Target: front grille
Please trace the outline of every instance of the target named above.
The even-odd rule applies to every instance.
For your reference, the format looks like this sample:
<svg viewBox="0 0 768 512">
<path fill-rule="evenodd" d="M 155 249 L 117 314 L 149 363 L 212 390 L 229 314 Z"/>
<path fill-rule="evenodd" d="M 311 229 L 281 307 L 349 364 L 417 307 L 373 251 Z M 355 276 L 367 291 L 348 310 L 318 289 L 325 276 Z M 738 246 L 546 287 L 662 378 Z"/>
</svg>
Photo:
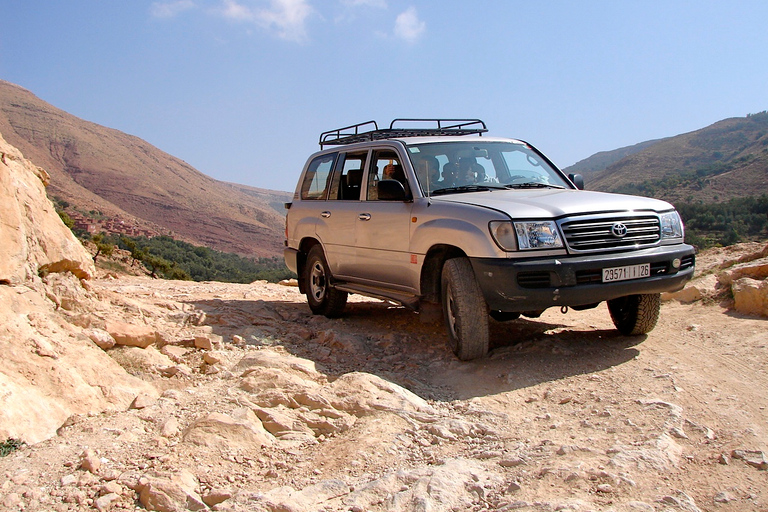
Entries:
<svg viewBox="0 0 768 512">
<path fill-rule="evenodd" d="M 660 237 L 660 223 L 657 215 L 640 215 L 638 216 L 595 217 L 575 219 L 566 219 L 559 224 L 568 246 L 573 252 L 594 252 L 648 247 L 658 244 Z M 624 236 L 618 236 L 613 232 L 623 232 L 619 225 L 623 225 L 626 229 Z"/>
</svg>

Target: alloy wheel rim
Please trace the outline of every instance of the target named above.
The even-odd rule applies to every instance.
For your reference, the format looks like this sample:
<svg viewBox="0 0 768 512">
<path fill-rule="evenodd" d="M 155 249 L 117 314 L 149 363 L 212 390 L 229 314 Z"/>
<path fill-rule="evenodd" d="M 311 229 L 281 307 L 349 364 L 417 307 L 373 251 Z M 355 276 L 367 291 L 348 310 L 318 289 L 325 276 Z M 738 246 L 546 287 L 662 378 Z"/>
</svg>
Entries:
<svg viewBox="0 0 768 512">
<path fill-rule="evenodd" d="M 321 301 L 325 293 L 326 285 L 325 273 L 320 262 L 315 262 L 312 268 L 311 277 L 311 292 L 316 301 Z"/>
</svg>

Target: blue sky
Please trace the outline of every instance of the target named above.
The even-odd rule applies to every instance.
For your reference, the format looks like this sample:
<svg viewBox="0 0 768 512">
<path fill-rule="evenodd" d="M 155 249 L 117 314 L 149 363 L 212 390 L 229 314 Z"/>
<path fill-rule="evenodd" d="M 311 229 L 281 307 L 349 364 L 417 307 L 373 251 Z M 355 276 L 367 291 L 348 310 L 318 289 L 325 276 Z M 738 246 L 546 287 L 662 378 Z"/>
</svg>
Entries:
<svg viewBox="0 0 768 512">
<path fill-rule="evenodd" d="M 81 118 L 136 135 L 214 178 L 275 190 L 292 191 L 307 155 L 318 149 L 317 140 L 322 131 L 374 119 L 383 125 L 397 117 L 468 117 L 485 119 L 491 135 L 518 137 L 536 145 L 562 168 L 598 152 L 699 129 L 719 120 L 768 110 L 768 1 L 553 1 L 279 0 L 66 0 L 0 0 L 0 78 L 27 88 L 42 99 Z"/>
</svg>

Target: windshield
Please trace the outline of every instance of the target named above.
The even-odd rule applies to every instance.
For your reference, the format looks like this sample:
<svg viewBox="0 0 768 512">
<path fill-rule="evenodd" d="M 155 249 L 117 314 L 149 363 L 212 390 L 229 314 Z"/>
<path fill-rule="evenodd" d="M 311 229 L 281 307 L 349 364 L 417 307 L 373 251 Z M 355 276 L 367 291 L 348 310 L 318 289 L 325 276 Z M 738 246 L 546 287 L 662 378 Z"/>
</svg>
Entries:
<svg viewBox="0 0 768 512">
<path fill-rule="evenodd" d="M 421 187 L 425 195 L 439 194 L 496 188 L 570 188 L 569 184 L 538 154 L 524 143 L 506 142 L 483 142 L 474 140 L 417 144 L 408 146 L 409 154 Z"/>
</svg>

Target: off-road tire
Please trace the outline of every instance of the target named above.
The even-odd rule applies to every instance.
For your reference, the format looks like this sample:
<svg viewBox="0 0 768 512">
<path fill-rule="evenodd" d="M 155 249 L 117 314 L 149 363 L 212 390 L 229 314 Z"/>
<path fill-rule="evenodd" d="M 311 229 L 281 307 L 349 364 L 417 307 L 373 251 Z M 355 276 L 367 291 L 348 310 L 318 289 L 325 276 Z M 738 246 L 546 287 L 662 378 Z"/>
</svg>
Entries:
<svg viewBox="0 0 768 512">
<path fill-rule="evenodd" d="M 608 307 L 612 320 L 618 331 L 624 335 L 629 336 L 645 334 L 653 330 L 657 323 L 660 312 L 660 294 L 649 294 L 633 295 L 622 297 L 608 301 Z"/>
<path fill-rule="evenodd" d="M 316 244 L 310 250 L 307 256 L 305 270 L 306 293 L 308 304 L 313 314 L 322 315 L 331 318 L 340 316 L 344 311 L 349 293 L 335 289 L 331 283 L 331 274 L 321 246 Z"/>
<path fill-rule="evenodd" d="M 443 267 L 441 279 L 441 297 L 444 317 L 449 339 L 449 346 L 460 360 L 470 360 L 483 357 L 488 353 L 489 345 L 489 318 L 488 309 L 468 258 L 461 257 L 448 260 Z"/>
</svg>

